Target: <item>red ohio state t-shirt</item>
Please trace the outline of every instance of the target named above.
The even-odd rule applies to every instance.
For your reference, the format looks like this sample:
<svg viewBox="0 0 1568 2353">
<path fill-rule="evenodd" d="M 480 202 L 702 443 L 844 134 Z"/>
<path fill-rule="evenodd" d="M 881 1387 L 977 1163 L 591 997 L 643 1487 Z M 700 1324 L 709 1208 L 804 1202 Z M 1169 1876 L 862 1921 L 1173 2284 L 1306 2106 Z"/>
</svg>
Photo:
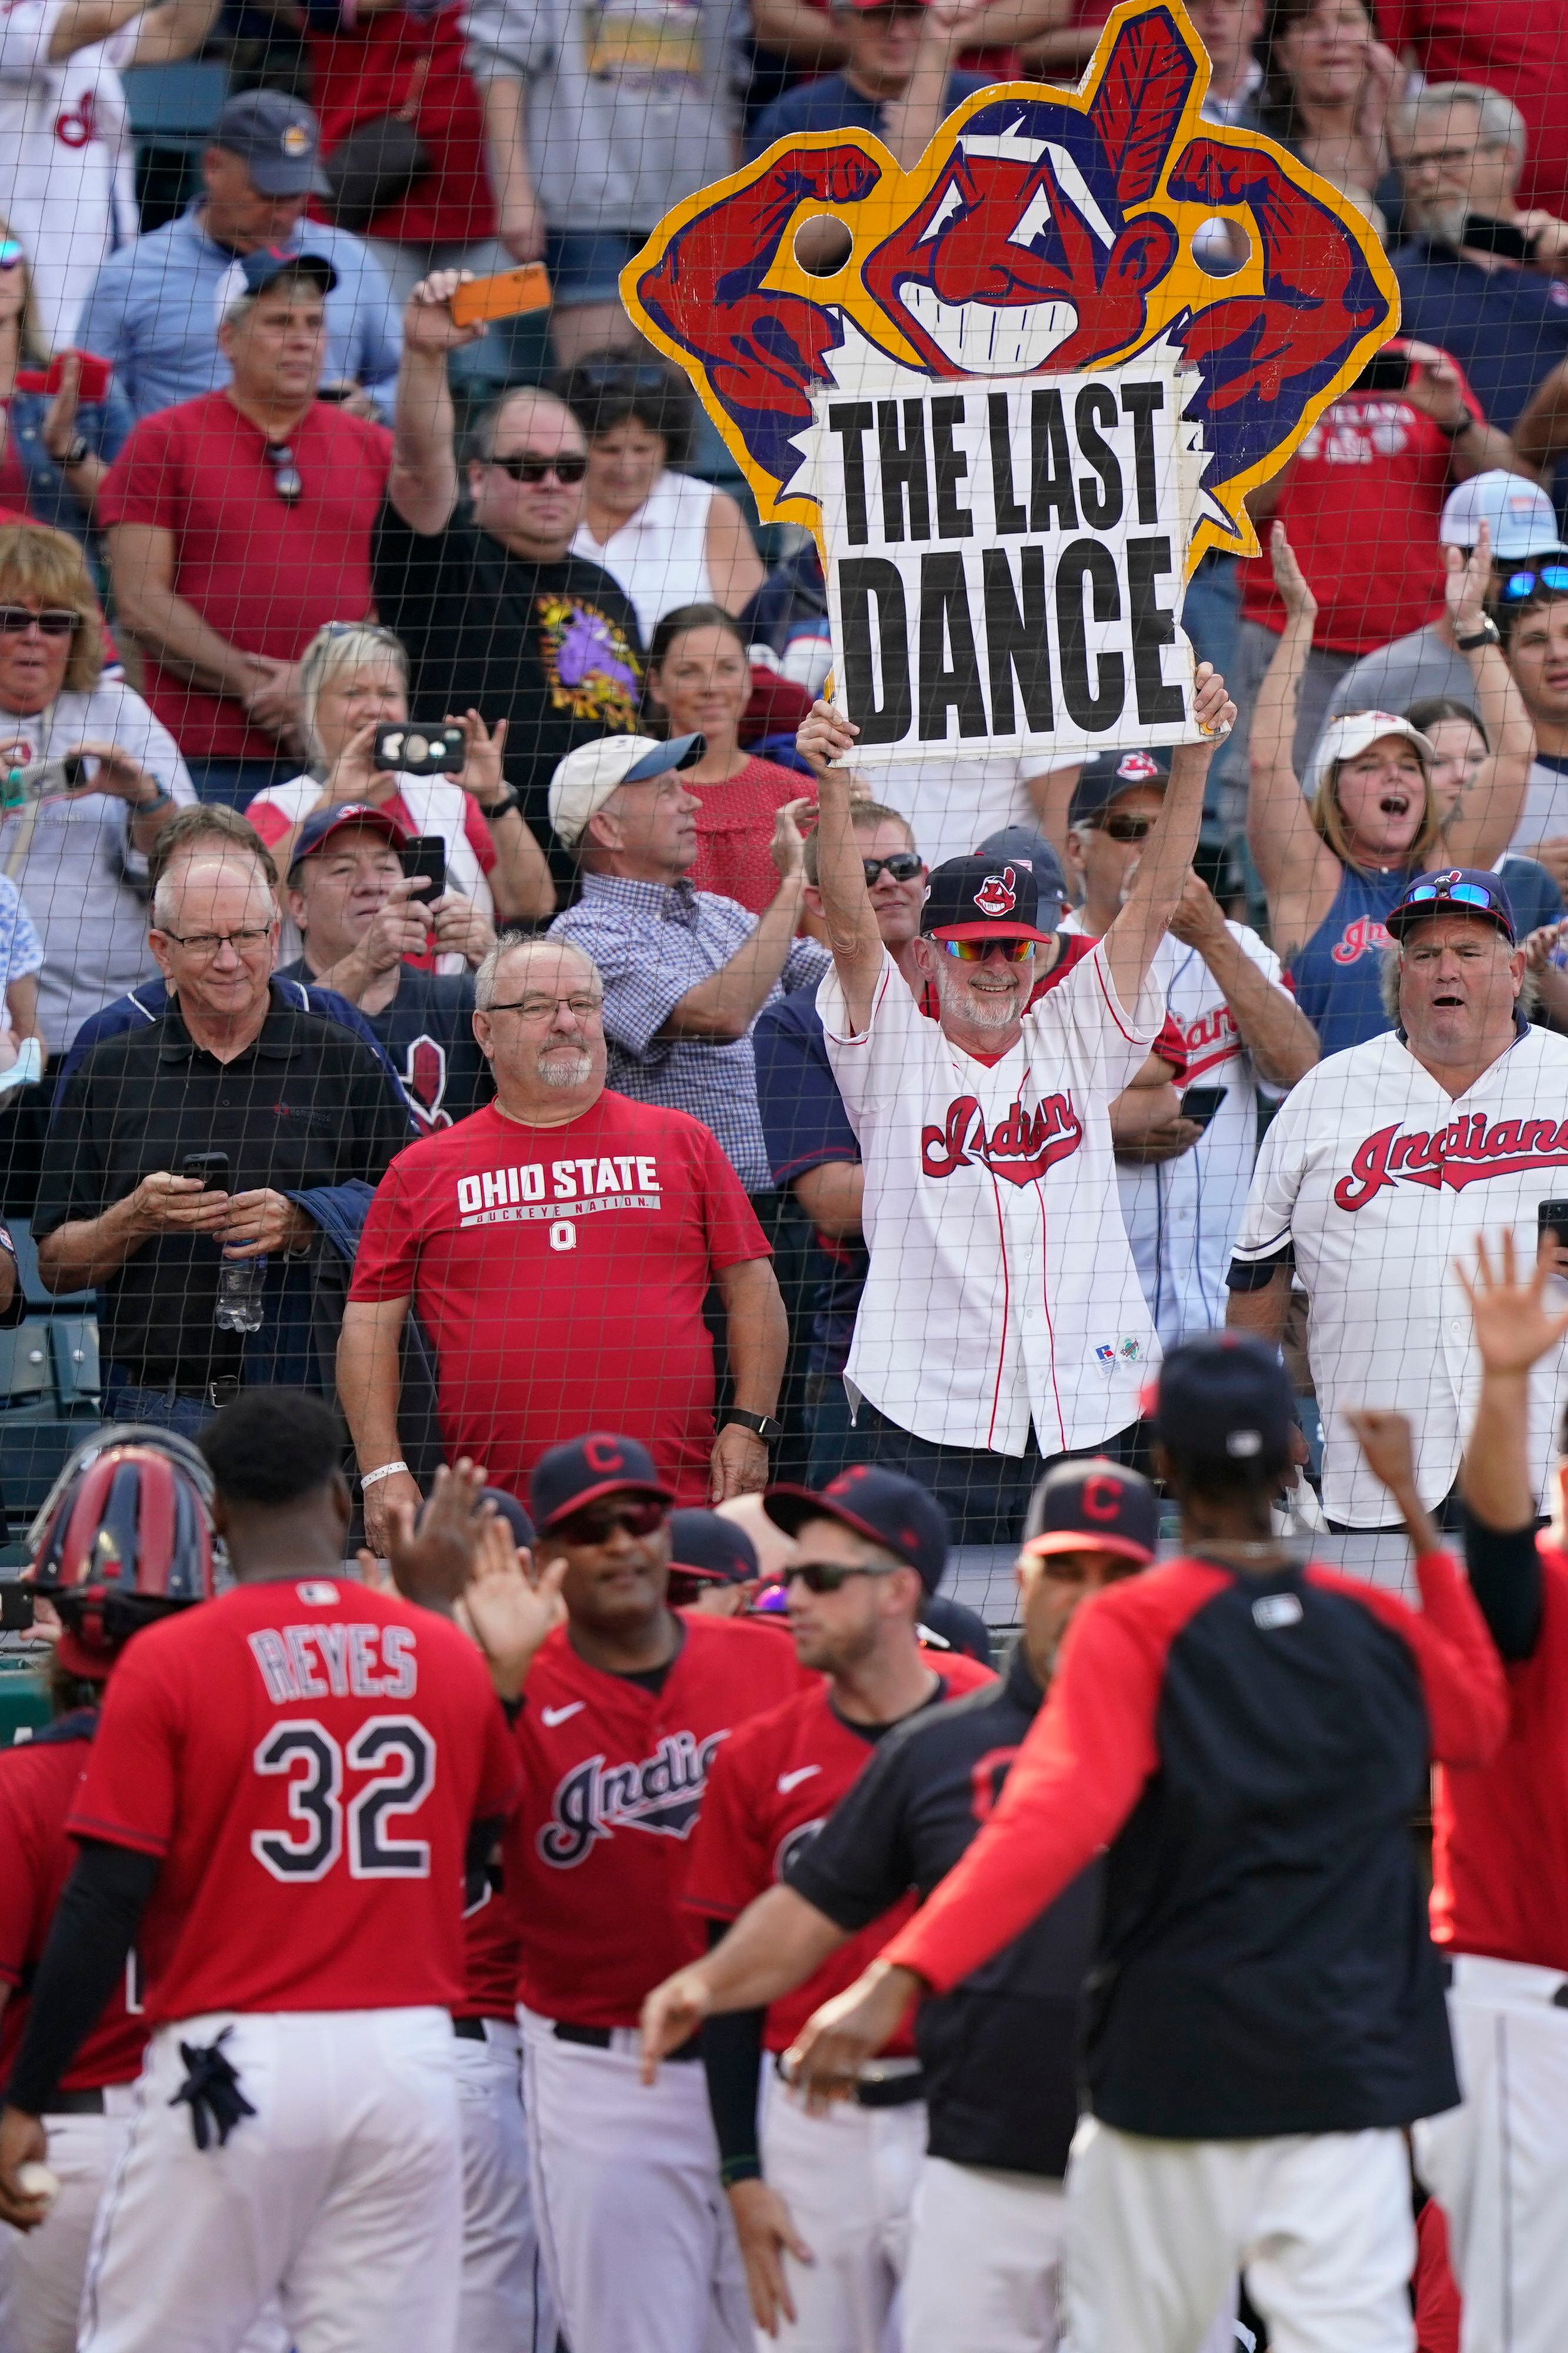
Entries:
<svg viewBox="0 0 1568 2353">
<path fill-rule="evenodd" d="M 12 1989 L 0 2025 L 0 2083 L 7 2077 L 25 2027 L 28 2006 L 23 1989 L 42 1956 L 59 1899 L 78 1859 L 78 1848 L 65 1828 L 89 1757 L 97 1722 L 93 1710 L 81 1710 L 46 1728 L 28 1743 L 0 1751 L 0 1982 Z M 148 2030 L 141 2010 L 139 1957 L 132 1952 L 124 1977 L 60 2079 L 60 2089 L 70 2092 L 128 2083 L 139 2074 Z"/>
<path fill-rule="evenodd" d="M 695 1833 L 683 1900 L 689 1907 L 711 1919 L 731 1923 L 769 1887 L 783 1883 L 789 1864 L 822 1827 L 875 1755 L 875 1740 L 837 1714 L 825 1684 L 803 1693 L 735 1731 L 716 1757 L 703 1810 Z M 917 1906 L 912 1890 L 907 1898 L 847 1942 L 802 1985 L 769 2006 L 764 2031 L 765 2047 L 777 2052 L 789 2049 L 816 2009 L 850 1986 Z M 962 1653 L 942 1660 L 937 1704 L 996 1680 L 989 1668 Z M 887 2047 L 892 2055 L 909 2055 L 914 2049 L 911 2018 Z"/>
<path fill-rule="evenodd" d="M 319 2011 L 461 2004 L 465 1994 L 464 1862 L 471 1823 L 509 1815 L 520 1786 L 515 1750 L 479 1652 L 446 1620 L 341 1577 L 252 1582 L 138 1635 L 115 1671 L 68 1830 L 161 1858 L 162 1869 L 141 1926 L 149 2026 L 215 2011 Z"/>
<path fill-rule="evenodd" d="M 770 1254 L 740 1181 L 710 1131 L 684 1113 L 634 1102 L 607 1090 L 585 1114 L 557 1128 L 528 1127 L 489 1106 L 399 1155 L 377 1191 L 365 1224 L 350 1297 L 360 1303 L 409 1297 L 437 1357 L 439 1417 L 449 1451 L 483 1461 L 493 1482 L 521 1494 L 541 1453 L 596 1426 L 641 1440 L 684 1503 L 707 1503 L 714 1395 L 713 1349 L 701 1308 L 714 1271 Z"/>
</svg>

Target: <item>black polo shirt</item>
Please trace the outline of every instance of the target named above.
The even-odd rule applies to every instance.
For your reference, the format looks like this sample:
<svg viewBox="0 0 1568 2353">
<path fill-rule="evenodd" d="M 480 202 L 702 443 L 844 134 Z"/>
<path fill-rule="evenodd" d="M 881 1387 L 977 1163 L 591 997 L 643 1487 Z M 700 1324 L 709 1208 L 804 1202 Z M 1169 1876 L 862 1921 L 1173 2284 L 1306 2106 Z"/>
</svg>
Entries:
<svg viewBox="0 0 1568 2353">
<path fill-rule="evenodd" d="M 226 1152 L 233 1192 L 268 1188 L 286 1193 L 362 1179 L 374 1186 L 408 1139 L 407 1113 L 383 1068 L 353 1031 L 289 1003 L 277 988 L 259 1038 L 226 1065 L 193 1043 L 175 1005 L 149 1025 L 103 1040 L 91 1050 L 66 1085 L 48 1131 L 34 1227 L 40 1240 L 68 1222 L 96 1219 L 156 1171 L 178 1174 L 184 1155 Z M 243 1342 L 213 1324 L 220 1248 L 211 1236 L 164 1234 L 150 1238 L 100 1290 L 100 1352 L 150 1385 L 193 1384 L 240 1372 Z M 279 1282 L 277 1268 L 269 1269 L 269 1293 Z M 254 1345 L 245 1360 L 256 1378 Z"/>
</svg>

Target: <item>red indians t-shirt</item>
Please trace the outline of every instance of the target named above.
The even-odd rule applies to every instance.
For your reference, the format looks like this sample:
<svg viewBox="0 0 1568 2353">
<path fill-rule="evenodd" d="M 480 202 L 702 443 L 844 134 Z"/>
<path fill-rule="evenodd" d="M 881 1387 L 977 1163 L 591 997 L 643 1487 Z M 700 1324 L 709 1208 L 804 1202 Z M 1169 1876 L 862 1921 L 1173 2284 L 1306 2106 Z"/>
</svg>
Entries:
<svg viewBox="0 0 1568 2353">
<path fill-rule="evenodd" d="M 1436 528 L 1450 484 L 1453 446 L 1431 418 L 1394 392 L 1348 393 L 1330 407 L 1302 442 L 1277 512 L 1319 604 L 1313 643 L 1337 652 L 1359 654 L 1424 626 L 1443 613 L 1443 566 Z M 1284 617 L 1267 554 L 1243 564 L 1243 618 L 1280 632 Z M 1482 412 L 1460 374 L 1464 399 L 1479 420 Z"/>
<path fill-rule="evenodd" d="M 98 523 L 139 522 L 168 530 L 174 538 L 174 589 L 224 638 L 246 652 L 294 660 L 325 622 L 371 615 L 370 537 L 391 468 L 392 435 L 384 428 L 318 401 L 287 438 L 303 491 L 291 506 L 279 496 L 264 435 L 221 390 L 153 414 L 138 422 L 99 490 Z M 251 724 L 240 702 L 208 692 L 160 668 L 149 653 L 145 691 L 148 702 L 187 755 L 273 758 L 276 740 Z"/>
<path fill-rule="evenodd" d="M 684 1642 L 658 1693 L 582 1661 L 562 1628 L 548 1637 L 530 1671 L 516 1733 L 524 1767 L 524 1798 L 504 1841 L 505 1880 L 521 1924 L 521 2001 L 551 2019 L 601 2027 L 631 2026 L 651 1988 L 699 1955 L 701 1944 L 693 1917 L 679 1905 L 680 1884 L 713 1757 L 734 1728 L 812 1683 L 773 1630 L 698 1613 L 683 1617 Z"/>
<path fill-rule="evenodd" d="M 515 1753 L 479 1653 L 446 1620 L 342 1578 L 306 1577 L 248 1584 L 138 1635 L 116 1668 L 68 1830 L 160 1858 L 163 1866 L 141 1927 L 149 2026 L 214 2011 L 316 2011 L 459 2004 L 464 1995 L 463 1907 L 465 1849 L 473 1821 L 509 1814 L 519 1787 Z"/>
<path fill-rule="evenodd" d="M 707 1503 L 714 1395 L 713 1350 L 701 1309 L 713 1271 L 770 1252 L 741 1184 L 710 1131 L 684 1113 L 634 1102 L 607 1090 L 582 1117 L 555 1128 L 528 1127 L 489 1106 L 399 1155 L 377 1191 L 362 1238 L 350 1298 L 362 1303 L 409 1297 L 437 1357 L 440 1419 L 449 1451 L 483 1461 L 494 1482 L 520 1494 L 540 1453 L 594 1427 L 616 1430 L 646 1443 L 683 1504 Z"/>
<path fill-rule="evenodd" d="M 823 1683 L 737 1730 L 718 1754 L 694 1840 L 684 1894 L 686 1905 L 710 1919 L 731 1923 L 769 1887 L 783 1883 L 789 1864 L 822 1827 L 875 1755 L 876 1738 L 841 1717 Z M 777 2052 L 789 2049 L 813 2011 L 852 1984 L 894 1931 L 916 1910 L 912 1894 L 843 1945 L 802 1985 L 769 2007 L 764 2031 L 765 2047 Z M 942 1660 L 937 1704 L 995 1680 L 991 1670 L 962 1653 Z M 913 2052 L 912 2024 L 907 2021 L 887 2050 L 895 2056 Z"/>
<path fill-rule="evenodd" d="M 1540 1541 L 1543 1615 L 1535 1651 L 1530 1660 L 1504 1664 L 1510 1697 L 1510 1729 L 1502 1749 L 1485 1767 L 1439 1767 L 1435 1778 L 1432 1931 L 1435 1941 L 1451 1951 L 1568 1970 L 1568 1556 Z"/>
<path fill-rule="evenodd" d="M 27 1743 L 0 1751 L 0 1982 L 12 1989 L 0 2025 L 0 2082 L 7 2076 L 25 2027 L 27 2003 L 20 1991 L 42 1956 L 60 1895 L 78 1859 L 78 1851 L 65 1827 L 89 1755 L 97 1720 L 95 1712 L 85 1708 L 58 1721 Z M 130 2083 L 140 2072 L 148 2029 L 140 2009 L 139 1961 L 134 1952 L 129 1957 L 126 1973 L 59 2082 L 61 2090 L 74 2091 Z"/>
</svg>

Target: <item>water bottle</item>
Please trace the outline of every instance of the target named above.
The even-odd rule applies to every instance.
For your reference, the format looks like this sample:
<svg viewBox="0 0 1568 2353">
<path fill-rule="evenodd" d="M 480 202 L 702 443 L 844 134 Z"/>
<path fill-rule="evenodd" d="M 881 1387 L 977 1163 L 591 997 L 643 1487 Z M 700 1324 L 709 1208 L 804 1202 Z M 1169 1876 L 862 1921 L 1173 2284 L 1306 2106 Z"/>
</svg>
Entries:
<svg viewBox="0 0 1568 2353">
<path fill-rule="evenodd" d="M 263 1304 L 267 1261 L 264 1256 L 246 1260 L 226 1256 L 220 1262 L 214 1320 L 218 1329 L 239 1335 L 250 1335 L 260 1331 L 264 1323 Z"/>
</svg>

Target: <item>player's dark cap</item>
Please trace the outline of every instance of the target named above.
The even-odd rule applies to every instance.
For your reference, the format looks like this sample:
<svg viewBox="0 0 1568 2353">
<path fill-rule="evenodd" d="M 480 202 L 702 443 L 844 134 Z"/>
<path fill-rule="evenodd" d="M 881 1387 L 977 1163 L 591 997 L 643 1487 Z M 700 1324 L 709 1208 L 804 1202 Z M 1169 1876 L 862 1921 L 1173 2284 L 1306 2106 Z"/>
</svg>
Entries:
<svg viewBox="0 0 1568 2353">
<path fill-rule="evenodd" d="M 396 848 L 411 839 L 405 827 L 393 810 L 366 804 L 345 804 L 317 811 L 308 818 L 299 830 L 290 861 L 290 873 L 306 859 L 322 849 L 334 835 L 347 828 L 366 828 L 379 831 Z"/>
<path fill-rule="evenodd" d="M 1026 825 L 1011 825 L 997 829 L 978 845 L 973 854 L 980 859 L 1026 867 L 1033 873 L 1037 892 L 1037 913 L 1043 917 L 1053 901 L 1060 913 L 1070 902 L 1064 871 L 1056 849 L 1046 837 Z"/>
<path fill-rule="evenodd" d="M 1047 1473 L 1035 1490 L 1026 1516 L 1022 1555 L 1033 1558 L 1089 1549 L 1107 1551 L 1142 1567 L 1156 1557 L 1160 1508 L 1152 1485 L 1138 1472 L 1104 1457 L 1060 1462 Z"/>
<path fill-rule="evenodd" d="M 1068 823 L 1073 826 L 1092 824 L 1115 799 L 1129 790 L 1148 786 L 1163 791 L 1170 781 L 1170 754 L 1163 750 L 1141 747 L 1131 750 L 1105 752 L 1084 764 L 1069 802 Z"/>
<path fill-rule="evenodd" d="M 1040 890 L 1035 874 L 1026 863 L 974 855 L 947 860 L 930 871 L 921 921 L 921 933 L 930 937 L 964 941 L 1023 936 L 1044 942 L 1054 935 L 1038 925 Z"/>
<path fill-rule="evenodd" d="M 744 1530 L 715 1512 L 693 1507 L 672 1511 L 668 1521 L 671 1541 L 671 1567 L 705 1584 L 748 1584 L 761 1577 L 761 1565 L 754 1546 Z"/>
<path fill-rule="evenodd" d="M 109 1434 L 116 1442 L 78 1449 L 35 1527 L 36 1551 L 22 1581 L 49 1599 L 62 1623 L 57 1655 L 69 1672 L 89 1680 L 104 1679 L 123 1644 L 143 1627 L 172 1612 L 212 1598 L 216 1589 L 214 1540 L 209 1511 L 214 1484 L 205 1463 L 192 1464 L 188 1444 L 169 1445 L 164 1433 L 117 1430 Z"/>
<path fill-rule="evenodd" d="M 531 1516 L 519 1499 L 507 1491 L 488 1485 L 481 1493 L 480 1500 L 492 1505 L 498 1514 L 506 1524 L 516 1546 L 522 1548 L 531 1548 L 535 1540 L 535 1529 Z"/>
<path fill-rule="evenodd" d="M 1154 1437 L 1175 1455 L 1237 1464 L 1280 1461 L 1289 1458 L 1295 1407 L 1288 1377 L 1277 1355 L 1258 1338 L 1232 1332 L 1210 1332 L 1182 1344 L 1166 1357 L 1158 1376 L 1150 1415 Z"/>
<path fill-rule="evenodd" d="M 314 112 L 300 100 L 277 90 L 252 90 L 233 96 L 223 105 L 210 135 L 210 144 L 244 159 L 251 184 L 262 193 L 274 197 L 331 193 L 320 164 L 321 128 Z"/>
<path fill-rule="evenodd" d="M 592 1432 L 578 1440 L 549 1449 L 534 1466 L 530 1483 L 530 1501 L 534 1525 L 543 1534 L 563 1518 L 606 1495 L 635 1493 L 672 1504 L 673 1493 L 660 1479 L 650 1452 L 636 1440 L 606 1432 Z"/>
<path fill-rule="evenodd" d="M 1420 920 L 1441 913 L 1470 915 L 1491 923 L 1503 932 L 1511 945 L 1518 944 L 1513 917 L 1506 890 L 1496 873 L 1482 870 L 1450 870 L 1426 872 L 1413 879 L 1385 920 L 1386 929 L 1394 938 L 1401 938 Z"/>
<path fill-rule="evenodd" d="M 950 1543 L 949 1517 L 936 1498 L 916 1480 L 873 1464 L 852 1464 L 819 1491 L 785 1483 L 768 1488 L 763 1502 L 770 1518 L 792 1536 L 811 1518 L 829 1517 L 915 1568 L 927 1592 L 935 1592 L 945 1568 Z"/>
</svg>

